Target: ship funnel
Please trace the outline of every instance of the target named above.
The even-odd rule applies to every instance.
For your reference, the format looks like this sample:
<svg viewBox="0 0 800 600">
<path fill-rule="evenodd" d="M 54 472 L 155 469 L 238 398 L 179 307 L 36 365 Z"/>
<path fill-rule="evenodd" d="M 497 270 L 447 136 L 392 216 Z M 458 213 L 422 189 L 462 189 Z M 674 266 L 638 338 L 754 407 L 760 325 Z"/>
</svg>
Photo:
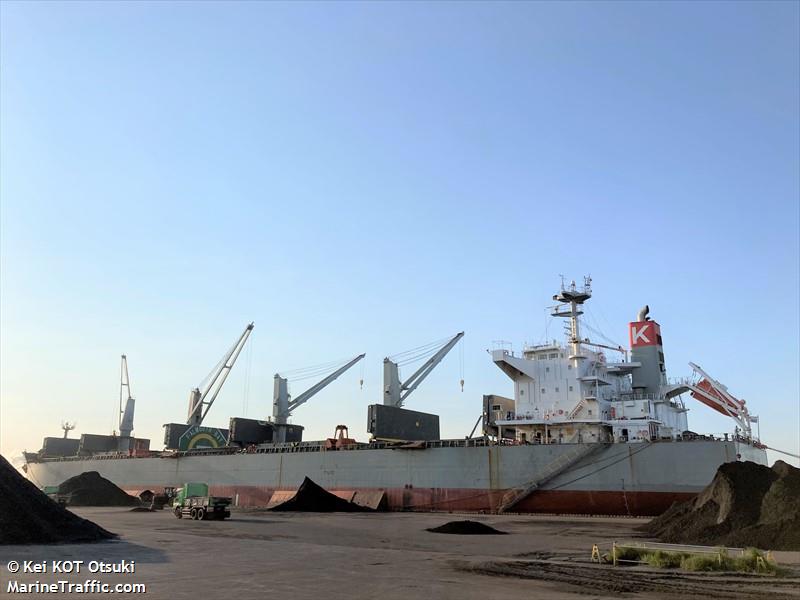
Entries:
<svg viewBox="0 0 800 600">
<path fill-rule="evenodd" d="M 649 310 L 649 305 L 645 305 L 644 307 L 639 310 L 637 317 L 637 322 L 641 322 L 647 320 L 649 320 L 647 316 L 649 314 L 650 308 Z"/>
<path fill-rule="evenodd" d="M 662 340 L 660 326 L 657 322 L 648 318 L 649 306 L 645 305 L 637 314 L 637 321 L 629 324 L 631 355 L 631 361 L 639 365 L 632 373 L 632 387 L 639 392 L 651 394 L 659 394 L 662 386 L 667 383 Z"/>
</svg>

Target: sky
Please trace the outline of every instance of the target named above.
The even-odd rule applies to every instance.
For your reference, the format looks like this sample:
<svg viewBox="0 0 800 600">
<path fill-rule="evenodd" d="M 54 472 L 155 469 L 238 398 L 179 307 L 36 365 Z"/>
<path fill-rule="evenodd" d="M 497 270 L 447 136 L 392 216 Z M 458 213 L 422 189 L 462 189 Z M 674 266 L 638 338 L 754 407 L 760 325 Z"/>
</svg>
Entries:
<svg viewBox="0 0 800 600">
<path fill-rule="evenodd" d="M 760 416 L 760 436 L 772 447 L 800 454 L 800 6 L 797 2 L 591 3 L 245 3 L 2 2 L 0 14 L 0 452 L 12 458 L 40 447 L 43 436 L 59 435 L 62 420 L 78 423 L 74 434 L 109 432 L 117 426 L 120 354 L 127 354 L 136 409 L 135 434 L 161 447 L 163 423 L 185 421 L 189 390 L 200 383 L 251 320 L 256 328 L 205 423 L 225 427 L 230 416 L 264 418 L 271 414 L 273 373 L 368 353 L 363 361 L 293 414 L 310 440 L 331 436 L 336 424 L 347 424 L 353 437 L 365 441 L 367 405 L 382 401 L 382 358 L 465 330 L 464 340 L 408 399 L 405 407 L 440 414 L 444 437 L 465 437 L 480 414 L 482 394 L 512 395 L 512 384 L 485 352 L 499 339 L 521 345 L 561 336 L 561 325 L 546 316 L 561 280 L 592 274 L 594 292 L 585 319 L 611 339 L 627 345 L 627 325 L 645 303 L 662 327 L 669 376 L 690 375 L 689 360 L 702 366 Z M 731 432 L 735 423 L 688 398 L 690 429 L 708 433 Z M 313 380 L 292 385 L 295 396 Z"/>
</svg>

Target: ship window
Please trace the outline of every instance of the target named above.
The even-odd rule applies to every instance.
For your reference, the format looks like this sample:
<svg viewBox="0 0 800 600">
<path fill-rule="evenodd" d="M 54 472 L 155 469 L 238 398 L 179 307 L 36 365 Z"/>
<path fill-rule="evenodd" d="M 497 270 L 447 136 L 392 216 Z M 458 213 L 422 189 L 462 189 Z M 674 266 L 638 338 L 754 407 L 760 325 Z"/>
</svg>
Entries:
<svg viewBox="0 0 800 600">
<path fill-rule="evenodd" d="M 555 387 L 555 392 L 559 392 L 559 387 Z"/>
<path fill-rule="evenodd" d="M 520 396 L 523 396 L 524 394 L 524 389 L 521 388 L 520 391 Z"/>
<path fill-rule="evenodd" d="M 569 391 L 572 392 L 573 390 L 573 386 L 569 386 Z"/>
<path fill-rule="evenodd" d="M 543 360 L 547 359 L 547 355 L 545 354 L 541 354 L 537 356 L 538 360 Z"/>
<path fill-rule="evenodd" d="M 588 411 L 588 415 L 590 416 L 592 415 L 592 411 L 590 408 Z"/>
<path fill-rule="evenodd" d="M 546 389 L 545 388 L 541 388 L 541 393 L 544 394 L 546 393 Z"/>
<path fill-rule="evenodd" d="M 568 369 L 572 369 L 572 365 L 570 363 L 567 367 Z"/>
<path fill-rule="evenodd" d="M 501 405 L 497 404 L 499 405 L 494 405 L 492 406 L 492 410 L 497 410 L 495 411 L 501 410 Z"/>
<path fill-rule="evenodd" d="M 546 367 L 546 372 L 549 372 L 550 371 L 550 367 Z"/>
<path fill-rule="evenodd" d="M 554 359 L 558 358 L 558 354 L 556 353 L 552 353 L 554 354 L 550 354 L 549 357 L 550 359 Z"/>
</svg>

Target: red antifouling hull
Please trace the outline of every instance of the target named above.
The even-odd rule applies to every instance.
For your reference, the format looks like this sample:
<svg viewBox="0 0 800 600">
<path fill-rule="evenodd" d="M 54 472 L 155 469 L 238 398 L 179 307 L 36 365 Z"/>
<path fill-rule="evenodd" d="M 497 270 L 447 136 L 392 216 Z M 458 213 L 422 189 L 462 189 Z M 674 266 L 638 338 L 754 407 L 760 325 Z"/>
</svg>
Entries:
<svg viewBox="0 0 800 600">
<path fill-rule="evenodd" d="M 661 514 L 675 502 L 681 502 L 692 498 L 697 494 L 671 492 L 613 491 L 546 490 L 537 490 L 515 505 L 513 513 L 525 513 L 650 516 Z M 362 492 L 385 492 L 388 510 L 394 511 L 445 512 L 496 512 L 507 490 L 486 490 L 459 488 L 357 488 Z M 210 494 L 231 497 L 238 506 L 251 507 L 266 506 L 275 490 L 256 486 L 212 486 Z M 330 489 L 338 495 L 349 496 L 355 489 Z M 288 488 L 281 491 L 293 491 Z"/>
</svg>

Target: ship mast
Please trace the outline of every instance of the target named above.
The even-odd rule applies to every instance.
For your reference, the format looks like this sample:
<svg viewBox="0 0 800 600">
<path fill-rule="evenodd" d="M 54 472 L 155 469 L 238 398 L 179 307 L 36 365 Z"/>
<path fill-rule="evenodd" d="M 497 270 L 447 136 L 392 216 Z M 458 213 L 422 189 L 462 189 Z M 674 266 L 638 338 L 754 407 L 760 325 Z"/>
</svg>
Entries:
<svg viewBox="0 0 800 600">
<path fill-rule="evenodd" d="M 585 358 L 582 354 L 579 321 L 578 316 L 584 313 L 580 308 L 591 296 L 591 276 L 585 276 L 583 288 L 579 289 L 573 279 L 569 286 L 565 286 L 563 275 L 560 293 L 553 296 L 554 300 L 561 303 L 553 308 L 552 316 L 557 317 L 568 318 L 570 325 L 569 341 L 571 346 L 571 354 L 569 358 L 573 363 L 573 367 L 577 369 L 581 360 Z"/>
</svg>

